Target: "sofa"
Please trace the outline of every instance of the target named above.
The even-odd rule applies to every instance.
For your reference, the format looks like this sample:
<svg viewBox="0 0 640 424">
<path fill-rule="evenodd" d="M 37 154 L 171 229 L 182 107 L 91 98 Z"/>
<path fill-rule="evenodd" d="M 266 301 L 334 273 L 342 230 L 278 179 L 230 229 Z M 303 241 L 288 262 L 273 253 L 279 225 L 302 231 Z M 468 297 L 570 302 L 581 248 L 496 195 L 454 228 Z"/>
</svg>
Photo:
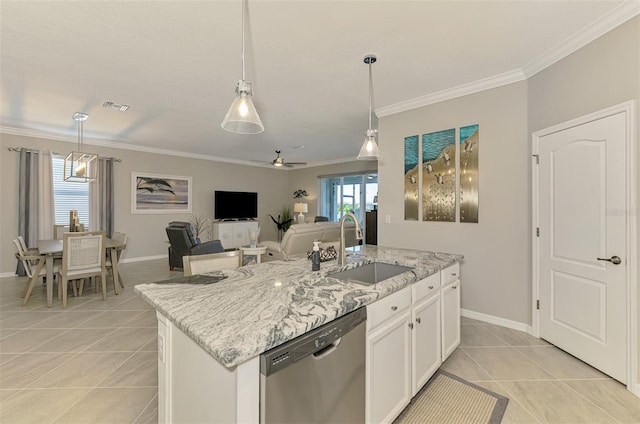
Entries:
<svg viewBox="0 0 640 424">
<path fill-rule="evenodd" d="M 170 244 L 168 249 L 170 270 L 183 267 L 183 256 L 187 256 L 209 254 L 223 252 L 224 249 L 219 239 L 202 243 L 199 238 L 194 236 L 192 225 L 187 222 L 173 221 L 166 227 L 166 231 Z"/>
<path fill-rule="evenodd" d="M 335 242 L 335 247 L 338 251 L 340 240 L 340 223 L 336 222 L 318 222 L 314 223 L 294 224 L 285 232 L 281 242 L 269 241 L 260 241 L 260 245 L 267 247 L 266 256 L 266 260 L 286 259 L 293 255 L 305 253 L 312 250 L 313 245 L 313 241 L 331 242 Z M 345 222 L 345 231 L 346 247 L 358 245 L 361 241 L 356 238 L 355 225 L 352 221 Z"/>
</svg>

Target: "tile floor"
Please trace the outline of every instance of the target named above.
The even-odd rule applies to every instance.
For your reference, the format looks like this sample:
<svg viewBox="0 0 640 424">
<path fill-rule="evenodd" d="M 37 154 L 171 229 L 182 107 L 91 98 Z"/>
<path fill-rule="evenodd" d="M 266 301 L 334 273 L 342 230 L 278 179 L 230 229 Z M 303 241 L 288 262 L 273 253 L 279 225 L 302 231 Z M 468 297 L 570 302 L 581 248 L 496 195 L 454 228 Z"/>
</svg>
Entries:
<svg viewBox="0 0 640 424">
<path fill-rule="evenodd" d="M 70 297 L 68 310 L 62 310 L 57 300 L 51 309 L 46 307 L 46 293 L 43 285 L 36 288 L 27 306 L 22 307 L 20 296 L 25 278 L 12 277 L 0 279 L 0 423 L 110 423 L 149 423 L 157 421 L 157 411 L 156 324 L 154 311 L 133 292 L 133 285 L 180 276 L 180 271 L 169 271 L 165 260 L 122 264 L 121 271 L 127 287 L 116 297 L 110 289 L 107 302 L 91 290 L 78 298 Z M 553 346 L 518 331 L 463 318 L 461 345 L 443 365 L 445 370 L 511 399 L 502 423 L 640 423 L 640 401 L 620 384 Z"/>
</svg>

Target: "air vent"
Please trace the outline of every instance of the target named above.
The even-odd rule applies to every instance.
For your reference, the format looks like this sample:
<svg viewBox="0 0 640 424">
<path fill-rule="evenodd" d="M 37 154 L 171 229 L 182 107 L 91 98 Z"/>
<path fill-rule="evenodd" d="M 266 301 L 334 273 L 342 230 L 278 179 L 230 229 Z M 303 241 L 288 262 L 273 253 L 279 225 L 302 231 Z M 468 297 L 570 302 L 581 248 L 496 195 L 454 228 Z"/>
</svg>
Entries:
<svg viewBox="0 0 640 424">
<path fill-rule="evenodd" d="M 130 107 L 129 105 L 120 104 L 108 101 L 105 101 L 102 106 L 105 108 L 117 109 L 122 112 L 126 112 Z"/>
</svg>

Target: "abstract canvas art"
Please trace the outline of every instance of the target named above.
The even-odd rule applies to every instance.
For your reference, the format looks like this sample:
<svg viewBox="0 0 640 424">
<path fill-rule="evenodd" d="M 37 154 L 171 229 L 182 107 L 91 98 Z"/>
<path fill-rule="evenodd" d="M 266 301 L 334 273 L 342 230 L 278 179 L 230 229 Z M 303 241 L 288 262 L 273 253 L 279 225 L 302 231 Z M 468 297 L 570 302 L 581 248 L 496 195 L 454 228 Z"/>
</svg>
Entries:
<svg viewBox="0 0 640 424">
<path fill-rule="evenodd" d="M 422 220 L 427 221 L 438 221 L 455 222 L 456 216 L 456 159 L 455 128 L 422 135 Z"/>
<path fill-rule="evenodd" d="M 191 177 L 142 173 L 132 172 L 131 205 L 131 212 L 135 214 L 191 213 L 192 209 L 192 181 Z"/>
<path fill-rule="evenodd" d="M 479 199 L 479 187 L 478 172 L 479 166 L 478 162 L 479 144 L 479 124 L 459 128 L 460 130 L 460 190 L 459 194 L 460 214 L 460 222 L 478 223 Z"/>
<path fill-rule="evenodd" d="M 419 139 L 418 135 L 405 137 L 404 142 L 404 220 L 418 220 L 419 196 Z"/>
</svg>

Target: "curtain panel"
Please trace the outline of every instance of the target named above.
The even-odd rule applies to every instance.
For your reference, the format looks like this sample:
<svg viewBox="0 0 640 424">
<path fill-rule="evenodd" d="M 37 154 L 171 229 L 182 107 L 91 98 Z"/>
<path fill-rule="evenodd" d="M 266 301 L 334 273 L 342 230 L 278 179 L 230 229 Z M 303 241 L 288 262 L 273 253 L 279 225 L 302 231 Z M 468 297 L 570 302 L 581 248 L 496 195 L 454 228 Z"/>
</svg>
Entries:
<svg viewBox="0 0 640 424">
<path fill-rule="evenodd" d="M 19 173 L 18 234 L 22 236 L 29 247 L 36 247 L 39 239 L 53 239 L 54 212 L 52 156 L 47 152 L 22 149 L 20 153 Z M 26 275 L 21 263 L 18 262 L 16 274 L 21 275 Z"/>
<path fill-rule="evenodd" d="M 113 168 L 114 160 L 111 158 L 99 158 L 97 181 L 90 184 L 89 191 L 89 219 L 91 231 L 105 230 L 107 237 L 111 237 L 114 230 L 114 183 Z"/>
</svg>

